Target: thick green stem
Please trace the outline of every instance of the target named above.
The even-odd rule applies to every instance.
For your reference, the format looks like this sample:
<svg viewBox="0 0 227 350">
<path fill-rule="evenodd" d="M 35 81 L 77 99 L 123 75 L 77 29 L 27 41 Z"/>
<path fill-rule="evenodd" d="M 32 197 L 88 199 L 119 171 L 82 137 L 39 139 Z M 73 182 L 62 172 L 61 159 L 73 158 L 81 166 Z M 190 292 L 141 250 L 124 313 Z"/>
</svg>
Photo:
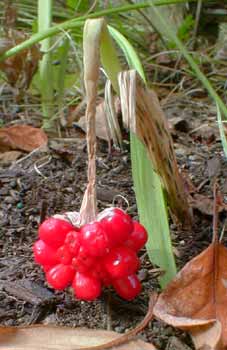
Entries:
<svg viewBox="0 0 227 350">
<path fill-rule="evenodd" d="M 41 88 L 42 103 L 43 117 L 43 124 L 44 128 L 50 128 L 50 120 L 52 116 L 54 111 L 53 100 L 53 83 L 52 60 L 51 43 L 51 39 L 52 38 L 48 37 L 41 42 L 41 51 L 43 54 L 42 60 L 40 62 L 39 68 Z M 38 0 L 38 31 L 41 32 L 47 30 L 51 27 L 52 19 L 52 0 Z"/>
</svg>

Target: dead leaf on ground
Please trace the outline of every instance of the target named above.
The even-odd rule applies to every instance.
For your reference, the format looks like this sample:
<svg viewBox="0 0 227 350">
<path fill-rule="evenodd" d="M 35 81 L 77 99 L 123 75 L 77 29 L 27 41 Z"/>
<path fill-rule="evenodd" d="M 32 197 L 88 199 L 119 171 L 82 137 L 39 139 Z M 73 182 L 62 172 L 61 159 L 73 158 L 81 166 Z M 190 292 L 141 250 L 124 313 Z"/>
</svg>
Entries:
<svg viewBox="0 0 227 350">
<path fill-rule="evenodd" d="M 5 152 L 1 154 L 0 155 L 0 164 L 2 165 L 6 165 L 11 163 L 17 160 L 22 154 L 22 152 L 20 151 L 7 151 L 9 152 Z"/>
<path fill-rule="evenodd" d="M 81 328 L 75 328 L 52 326 L 33 326 L 29 327 L 0 327 L 0 349 L 5 350 L 42 350 L 70 350 L 83 349 L 83 347 L 93 346 L 108 342 L 121 336 L 118 333 L 114 332 L 99 330 L 93 330 Z M 131 341 L 116 348 L 118 350 L 156 350 L 156 348 L 151 344 L 146 343 L 140 340 L 131 340 Z"/>
<path fill-rule="evenodd" d="M 108 128 L 105 116 L 104 115 L 104 109 L 103 102 L 99 104 L 96 109 L 96 136 L 101 139 L 108 141 L 110 137 L 109 138 Z M 84 116 L 80 118 L 80 119 L 76 124 L 86 133 L 87 125 L 86 117 Z"/>
<path fill-rule="evenodd" d="M 48 140 L 47 136 L 43 130 L 38 128 L 33 127 L 28 125 L 13 125 L 13 126 L 2 128 L 0 130 L 0 151 L 7 151 L 11 149 L 18 149 L 29 152 L 35 149 L 46 145 Z"/>
<path fill-rule="evenodd" d="M 206 215 L 211 216 L 213 215 L 213 200 L 210 198 L 204 195 L 196 193 L 194 193 L 193 196 L 189 197 L 189 202 L 192 208 L 195 209 L 199 210 L 201 213 Z M 218 209 L 219 213 L 227 209 L 227 208 L 226 204 L 222 202 Z"/>
<path fill-rule="evenodd" d="M 154 315 L 168 324 L 191 332 L 197 349 L 223 350 L 227 348 L 227 328 L 226 324 L 227 320 L 227 250 L 221 243 L 212 243 L 207 249 L 193 259 L 182 269 L 159 297 L 154 309 Z"/>
</svg>

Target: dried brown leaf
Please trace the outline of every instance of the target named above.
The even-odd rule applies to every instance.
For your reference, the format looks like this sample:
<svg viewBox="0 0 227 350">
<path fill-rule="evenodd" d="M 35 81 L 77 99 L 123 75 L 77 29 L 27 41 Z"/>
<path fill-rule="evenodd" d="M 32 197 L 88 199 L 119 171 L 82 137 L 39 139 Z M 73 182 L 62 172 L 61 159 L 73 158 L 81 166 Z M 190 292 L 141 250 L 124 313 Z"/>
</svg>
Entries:
<svg viewBox="0 0 227 350">
<path fill-rule="evenodd" d="M 178 168 L 173 142 L 170 133 L 167 120 L 161 107 L 157 96 L 155 92 L 146 88 L 141 80 L 137 76 L 135 71 L 126 71 L 119 74 L 119 83 L 121 94 L 121 105 L 124 125 L 134 133 L 136 134 L 146 147 L 153 166 L 155 171 L 159 174 L 166 192 L 168 201 L 171 211 L 177 219 L 186 225 L 191 223 L 191 213 L 189 209 L 187 194 L 184 188 L 184 184 Z"/>
<path fill-rule="evenodd" d="M 100 330 L 94 330 L 79 328 L 75 328 L 51 326 L 32 326 L 30 327 L 0 327 L 0 349 L 5 350 L 54 350 L 70 350 L 83 349 L 84 347 L 97 345 L 108 342 L 119 337 L 118 333 Z M 155 347 L 151 344 L 146 343 L 140 340 L 133 340 L 126 344 L 120 346 L 115 349 L 120 350 L 155 350 Z"/>
<path fill-rule="evenodd" d="M 27 89 L 29 86 L 34 75 L 38 68 L 39 61 L 42 56 L 38 45 L 33 45 L 31 48 L 23 50 L 19 53 L 0 62 L 0 68 L 5 74 L 7 80 L 10 85 L 19 89 L 21 89 L 20 94 L 22 94 L 22 89 Z M 6 37 L 1 38 L 0 43 L 0 53 L 2 53 L 27 39 L 27 35 L 21 31 L 16 30 L 11 28 L 9 31 L 7 31 Z"/>
<path fill-rule="evenodd" d="M 192 208 L 199 210 L 201 213 L 206 215 L 211 216 L 213 215 L 213 203 L 212 199 L 204 195 L 196 193 L 194 193 L 193 196 L 189 197 L 189 201 Z M 222 202 L 218 209 L 219 212 L 223 212 L 222 211 L 227 209 L 227 208 L 226 204 Z"/>
<path fill-rule="evenodd" d="M 197 349 L 223 350 L 227 348 L 227 329 L 226 325 L 227 315 L 227 250 L 221 243 L 212 243 L 207 249 L 193 259 L 182 269 L 159 297 L 154 309 L 154 315 L 165 322 L 171 325 L 188 331 L 192 333 Z"/>
<path fill-rule="evenodd" d="M 106 118 L 104 114 L 105 114 L 103 102 L 102 102 L 96 106 L 96 116 L 95 120 L 96 126 L 96 136 L 101 139 L 108 141 L 109 141 L 110 137 L 109 135 L 107 123 Z M 87 129 L 87 123 L 85 115 L 84 117 L 83 115 L 77 123 L 78 127 L 79 126 L 85 133 Z"/>
<path fill-rule="evenodd" d="M 41 129 L 26 125 L 13 125 L 13 126 L 2 128 L 0 130 L 0 151 L 5 151 L 11 149 L 18 149 L 29 152 L 39 147 L 46 145 L 48 140 L 45 132 Z"/>
<path fill-rule="evenodd" d="M 0 155 L 0 164 L 5 164 L 3 165 L 9 164 L 13 162 L 19 158 L 22 154 L 22 152 L 18 151 L 8 151 L 10 152 L 5 152 L 1 154 Z"/>
</svg>

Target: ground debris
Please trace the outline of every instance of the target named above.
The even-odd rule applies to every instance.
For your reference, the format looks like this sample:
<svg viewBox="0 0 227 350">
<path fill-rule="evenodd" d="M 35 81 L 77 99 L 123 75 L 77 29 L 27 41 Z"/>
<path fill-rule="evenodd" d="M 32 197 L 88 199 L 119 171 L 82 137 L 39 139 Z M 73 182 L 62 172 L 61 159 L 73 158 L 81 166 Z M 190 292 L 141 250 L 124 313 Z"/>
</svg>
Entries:
<svg viewBox="0 0 227 350">
<path fill-rule="evenodd" d="M 191 348 L 187 345 L 185 344 L 178 338 L 174 336 L 170 337 L 167 345 L 165 350 L 191 350 Z"/>
</svg>

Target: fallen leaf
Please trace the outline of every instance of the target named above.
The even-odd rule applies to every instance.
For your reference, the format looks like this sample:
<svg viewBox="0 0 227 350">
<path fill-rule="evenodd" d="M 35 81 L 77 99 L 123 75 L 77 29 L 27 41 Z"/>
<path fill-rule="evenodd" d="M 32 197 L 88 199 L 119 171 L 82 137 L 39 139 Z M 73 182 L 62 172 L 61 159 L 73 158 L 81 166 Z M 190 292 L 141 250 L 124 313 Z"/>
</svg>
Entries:
<svg viewBox="0 0 227 350">
<path fill-rule="evenodd" d="M 0 327 L 0 349 L 5 350 L 46 350 L 72 350 L 83 349 L 83 347 L 93 346 L 108 342 L 119 337 L 119 333 L 100 330 L 93 330 L 81 328 L 75 328 L 52 326 L 29 326 L 27 327 Z M 156 350 L 154 346 L 151 344 L 146 343 L 140 340 L 131 340 L 131 341 L 116 348 L 118 350 Z"/>
<path fill-rule="evenodd" d="M 220 349 L 218 348 L 222 349 L 221 342 L 221 336 L 222 328 L 220 322 L 216 321 L 212 326 L 208 326 L 207 329 L 204 327 L 200 329 L 191 331 L 192 338 L 196 349 L 205 350 Z M 209 346 L 206 345 L 209 344 Z"/>
<path fill-rule="evenodd" d="M 204 195 L 196 193 L 194 193 L 193 196 L 189 197 L 189 202 L 192 208 L 195 209 L 199 210 L 201 213 L 206 215 L 211 216 L 213 215 L 213 203 L 212 199 Z M 219 213 L 227 209 L 226 203 L 222 202 L 218 209 Z"/>
<path fill-rule="evenodd" d="M 223 350 L 227 348 L 227 329 L 226 325 L 227 319 L 227 250 L 221 243 L 213 243 L 206 249 L 193 259 L 179 272 L 175 278 L 160 295 L 154 309 L 154 315 L 168 324 L 191 332 L 197 349 Z"/>
<path fill-rule="evenodd" d="M 108 141 L 110 139 L 107 122 L 106 120 L 103 102 L 101 102 L 96 108 L 96 136 L 101 139 Z M 82 116 L 78 122 L 75 124 L 78 126 L 85 132 L 86 132 L 87 126 L 86 116 Z"/>
<path fill-rule="evenodd" d="M 5 165 L 9 164 L 17 160 L 22 154 L 22 152 L 18 151 L 7 151 L 9 152 L 5 152 L 1 154 L 0 155 L 0 164 Z"/>
<path fill-rule="evenodd" d="M 33 127 L 28 125 L 13 125 L 13 126 L 2 128 L 0 130 L 0 151 L 6 151 L 10 149 L 18 149 L 29 152 L 33 150 L 42 146 L 46 145 L 48 140 L 47 136 L 43 130 L 38 128 Z"/>
</svg>

